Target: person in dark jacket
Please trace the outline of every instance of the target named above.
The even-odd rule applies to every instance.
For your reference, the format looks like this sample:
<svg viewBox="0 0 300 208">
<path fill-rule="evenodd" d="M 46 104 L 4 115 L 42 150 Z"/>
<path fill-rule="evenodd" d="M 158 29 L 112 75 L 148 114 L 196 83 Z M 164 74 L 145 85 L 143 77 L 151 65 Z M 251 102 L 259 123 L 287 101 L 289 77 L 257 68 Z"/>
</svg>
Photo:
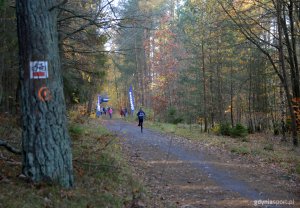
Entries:
<svg viewBox="0 0 300 208">
<path fill-rule="evenodd" d="M 138 126 L 141 126 L 143 122 L 144 118 L 146 115 L 144 111 L 143 111 L 141 107 L 137 114 L 139 122 Z"/>
</svg>

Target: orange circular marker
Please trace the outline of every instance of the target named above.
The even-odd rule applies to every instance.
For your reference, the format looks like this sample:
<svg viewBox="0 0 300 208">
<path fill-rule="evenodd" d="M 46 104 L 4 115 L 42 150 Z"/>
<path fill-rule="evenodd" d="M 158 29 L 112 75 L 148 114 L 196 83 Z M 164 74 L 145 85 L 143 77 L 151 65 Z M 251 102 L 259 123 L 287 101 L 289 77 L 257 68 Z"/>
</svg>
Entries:
<svg viewBox="0 0 300 208">
<path fill-rule="evenodd" d="M 44 101 L 42 102 L 48 101 L 52 99 L 51 90 L 50 92 L 49 88 L 45 87 L 41 87 L 38 92 L 38 96 L 39 100 Z"/>
</svg>

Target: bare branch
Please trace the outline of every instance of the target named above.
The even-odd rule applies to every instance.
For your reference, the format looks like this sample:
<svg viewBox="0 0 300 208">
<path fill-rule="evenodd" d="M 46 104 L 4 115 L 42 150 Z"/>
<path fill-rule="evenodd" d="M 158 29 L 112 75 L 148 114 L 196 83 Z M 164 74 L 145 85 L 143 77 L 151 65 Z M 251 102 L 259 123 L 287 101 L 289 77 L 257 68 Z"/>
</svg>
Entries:
<svg viewBox="0 0 300 208">
<path fill-rule="evenodd" d="M 59 3 L 56 5 L 50 8 L 49 11 L 51 11 L 56 8 L 58 8 L 63 5 L 67 3 L 68 1 L 69 0 L 64 0 L 60 3 Z"/>
<path fill-rule="evenodd" d="M 21 155 L 21 151 L 15 148 L 10 145 L 5 141 L 1 139 L 0 140 L 0 146 L 2 146 L 8 150 L 9 151 L 15 154 L 20 155 Z"/>
</svg>

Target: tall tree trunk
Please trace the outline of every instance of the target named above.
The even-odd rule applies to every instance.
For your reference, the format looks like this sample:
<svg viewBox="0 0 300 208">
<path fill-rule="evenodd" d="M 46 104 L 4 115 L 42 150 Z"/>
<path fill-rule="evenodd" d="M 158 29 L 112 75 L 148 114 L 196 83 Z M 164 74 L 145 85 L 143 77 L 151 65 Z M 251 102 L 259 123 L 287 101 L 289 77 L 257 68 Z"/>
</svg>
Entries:
<svg viewBox="0 0 300 208">
<path fill-rule="evenodd" d="M 136 87 L 138 94 L 139 95 L 135 98 L 138 98 L 135 100 L 137 100 L 136 104 L 138 105 L 142 105 L 142 79 L 141 81 L 142 77 L 142 74 L 140 70 L 141 67 L 139 61 L 139 53 L 137 43 L 137 38 L 136 36 L 135 39 L 135 43 L 134 41 L 135 47 L 135 61 L 136 71 L 137 77 L 136 75 L 137 80 Z M 137 34 L 135 35 L 137 36 Z"/>
<path fill-rule="evenodd" d="M 210 83 L 210 113 L 211 125 L 212 129 L 214 126 L 214 121 L 215 123 L 214 119 L 215 115 L 214 110 L 214 106 L 213 91 L 213 82 L 212 73 L 210 73 L 210 79 L 209 77 Z"/>
<path fill-rule="evenodd" d="M 293 14 L 294 8 L 294 4 L 296 3 L 292 2 L 295 0 L 290 0 L 289 11 L 289 15 L 291 23 L 290 22 L 291 28 L 291 42 L 293 54 L 293 58 L 295 67 L 294 66 L 295 73 L 295 77 L 293 77 L 293 79 L 295 83 L 296 88 L 297 89 L 293 90 L 298 92 L 294 93 L 298 95 L 295 97 L 300 97 L 300 78 L 298 62 L 297 47 L 296 49 L 297 44 L 297 40 L 296 38 L 298 31 L 296 33 L 295 29 L 294 12 Z"/>
<path fill-rule="evenodd" d="M 219 70 L 223 67 L 218 64 L 217 69 L 217 94 L 218 110 L 217 108 L 218 116 L 218 121 L 220 122 L 224 122 L 224 107 L 222 95 L 223 94 L 222 87 L 223 87 L 222 83 L 221 70 Z"/>
<path fill-rule="evenodd" d="M 234 123 L 233 108 L 233 68 L 231 64 L 230 75 L 230 108 L 231 122 L 231 126 L 234 127 Z"/>
<path fill-rule="evenodd" d="M 277 6 L 276 10 L 277 14 L 278 30 L 278 37 L 279 45 L 278 49 L 279 55 L 279 61 L 283 77 L 283 83 L 282 83 L 287 97 L 287 101 L 289 109 L 291 115 L 291 119 L 292 121 L 291 123 L 292 129 L 293 143 L 296 147 L 298 144 L 298 140 L 296 122 L 296 118 L 294 110 L 292 106 L 292 98 L 289 91 L 288 85 L 286 80 L 287 80 L 285 65 L 284 59 L 283 42 L 283 36 L 282 17 L 282 4 L 281 0 L 277 0 Z M 294 89 L 293 92 L 295 93 Z"/>
<path fill-rule="evenodd" d="M 88 84 L 90 85 L 89 88 L 90 88 L 88 94 L 88 100 L 87 111 L 87 115 L 91 115 L 92 111 L 93 104 L 94 98 L 93 100 L 94 95 L 93 82 L 92 80 L 91 83 Z"/>
<path fill-rule="evenodd" d="M 149 83 L 150 72 L 149 74 L 150 50 L 150 48 L 144 47 L 144 75 L 145 83 L 144 81 L 145 87 L 145 98 L 144 96 L 145 101 L 145 105 L 146 107 L 150 107 L 150 94 L 151 96 L 149 85 L 150 81 Z M 150 42 L 150 30 L 148 29 L 144 29 L 144 42 Z"/>
<path fill-rule="evenodd" d="M 249 67 L 249 86 L 248 103 L 248 111 L 249 117 L 248 124 L 248 128 L 250 132 L 250 133 L 254 133 L 255 130 L 254 127 L 252 113 L 252 80 L 253 82 L 252 77 L 252 64 L 251 64 L 252 62 L 250 57 L 249 64 L 250 64 Z"/>
<path fill-rule="evenodd" d="M 201 46 L 202 54 L 202 65 L 203 81 L 203 98 L 204 104 L 203 108 L 204 116 L 204 132 L 207 132 L 208 131 L 208 127 L 207 110 L 207 105 L 206 92 L 207 94 L 206 89 L 206 77 L 205 62 L 204 45 L 204 40 L 202 40 L 202 48 Z"/>
<path fill-rule="evenodd" d="M 63 92 L 63 86 L 61 74 L 61 66 L 58 47 L 57 20 L 57 10 L 54 5 L 59 2 L 51 0 L 38 1 L 32 0 L 16 0 L 16 6 L 18 27 L 19 49 L 21 91 L 22 113 L 23 126 L 22 139 L 23 167 L 21 172 L 35 182 L 46 181 L 56 182 L 65 187 L 71 187 L 73 184 L 73 178 L 72 155 L 70 145 L 70 138 L 68 133 L 67 126 L 65 103 Z M 30 61 L 48 61 L 49 77 L 45 79 L 31 79 L 30 72 Z"/>
<path fill-rule="evenodd" d="M 117 106 L 120 107 L 122 107 L 122 102 L 121 102 L 120 98 L 119 85 L 118 87 L 117 77 L 116 73 L 117 73 L 115 64 L 113 67 L 114 81 L 116 93 L 117 98 L 116 96 L 117 101 L 121 106 Z M 127 86 L 126 84 L 125 86 Z"/>
<path fill-rule="evenodd" d="M 4 97 L 4 89 L 3 85 L 4 83 L 2 82 L 5 68 L 5 62 L 4 64 L 5 58 L 5 53 L 2 49 L 0 52 L 0 84 L 0 110 L 2 106 L 2 100 L 4 101 L 3 97 Z M 1 26 L 2 24 L 3 31 L 7 30 L 6 29 L 6 24 L 4 19 L 6 18 L 1 18 L 0 21 Z M 6 38 L 5 36 L 1 36 L 1 42 L 2 46 L 0 47 L 6 46 Z M 6 15 L 6 8 L 4 8 L 3 11 L 3 17 L 7 16 Z"/>
<path fill-rule="evenodd" d="M 280 117 L 281 123 L 281 132 L 282 136 L 281 140 L 283 141 L 287 141 L 286 136 L 286 126 L 285 122 L 286 118 L 285 107 L 286 106 L 284 100 L 284 95 L 283 86 L 280 86 L 280 98 L 281 100 L 280 105 L 281 119 Z"/>
<path fill-rule="evenodd" d="M 298 60 L 296 46 L 296 42 L 295 35 L 296 33 L 294 28 L 294 24 L 293 5 L 294 5 L 292 1 L 288 4 L 288 13 L 289 20 L 286 19 L 286 15 L 284 11 L 284 5 L 282 5 L 282 2 L 278 2 L 277 9 L 277 10 L 279 14 L 278 19 L 281 30 L 281 36 L 285 38 L 285 44 L 287 48 L 290 70 L 293 97 L 299 98 L 300 96 L 300 88 Z M 290 33 L 287 25 L 287 21 L 290 26 Z"/>
</svg>

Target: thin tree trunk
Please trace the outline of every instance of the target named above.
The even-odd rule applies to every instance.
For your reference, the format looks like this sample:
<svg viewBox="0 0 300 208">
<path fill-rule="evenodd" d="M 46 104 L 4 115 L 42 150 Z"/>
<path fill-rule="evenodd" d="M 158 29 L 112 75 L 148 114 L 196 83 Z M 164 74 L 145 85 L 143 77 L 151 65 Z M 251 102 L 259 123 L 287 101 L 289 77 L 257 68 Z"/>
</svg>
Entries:
<svg viewBox="0 0 300 208">
<path fill-rule="evenodd" d="M 281 116 L 280 121 L 281 119 L 281 133 L 282 137 L 281 140 L 283 141 L 287 141 L 286 136 L 286 132 L 285 117 L 285 109 L 284 94 L 283 88 L 284 87 L 280 86 L 280 97 L 281 101 L 280 106 Z"/>
<path fill-rule="evenodd" d="M 88 93 L 88 100 L 87 111 L 87 115 L 91 115 L 92 111 L 93 101 L 93 94 L 94 96 L 93 92 L 93 88 L 92 83 L 91 81 L 89 88 L 90 86 L 90 89 Z"/>
<path fill-rule="evenodd" d="M 2 82 L 3 78 L 3 76 L 5 68 L 5 62 L 4 64 L 5 58 L 5 52 L 1 52 L 3 51 L 1 50 L 0 54 L 1 58 L 0 56 L 1 63 L 0 68 L 1 66 L 0 71 L 0 108 L 2 104 L 2 99 L 4 102 L 3 96 L 4 98 L 4 92 L 3 87 L 4 89 L 3 85 L 4 83 Z M 4 18 L 2 18 L 1 17 L 0 22 L 3 28 L 3 30 L 4 32 L 6 28 L 6 24 Z M 5 46 L 6 44 L 6 38 L 7 37 L 3 36 L 0 38 L 2 39 L 1 42 L 2 46 L 1 47 Z M 6 7 L 3 12 L 4 13 L 3 15 L 5 18 L 6 14 Z"/>
<path fill-rule="evenodd" d="M 204 132 L 207 132 L 208 130 L 207 112 L 207 108 L 206 91 L 206 79 L 205 62 L 204 46 L 204 42 L 202 39 L 202 48 L 201 46 L 202 54 L 202 65 L 203 81 L 203 100 L 204 104 L 203 108 L 204 116 Z"/>
<path fill-rule="evenodd" d="M 248 113 L 249 115 L 248 128 L 250 132 L 250 133 L 254 133 L 254 127 L 252 115 L 252 111 L 251 102 L 252 104 L 251 100 L 252 96 L 251 97 L 252 91 L 252 71 L 251 58 L 250 58 L 249 75 L 249 86 L 248 103 Z"/>
<path fill-rule="evenodd" d="M 217 68 L 217 76 L 218 82 L 217 80 L 218 84 L 217 82 L 218 90 L 217 94 L 218 108 L 218 119 L 220 122 L 224 122 L 224 117 L 223 108 L 224 110 L 222 95 L 222 81 L 220 69 L 222 67 L 218 65 Z"/>
<path fill-rule="evenodd" d="M 278 2 L 277 5 L 278 19 L 278 23 L 280 27 L 281 42 L 283 42 L 283 36 L 282 38 L 283 34 L 285 39 L 285 44 L 287 48 L 290 70 L 293 97 L 297 97 L 296 98 L 300 97 L 299 74 L 296 46 L 295 34 L 294 27 L 293 8 L 293 4 L 291 1 L 289 5 L 288 4 L 289 19 L 290 20 L 286 20 L 286 15 L 284 12 L 284 7 L 282 4 L 282 2 Z M 289 21 L 290 29 L 290 33 L 286 22 L 287 22 Z"/>
<path fill-rule="evenodd" d="M 142 88 L 141 77 L 141 75 L 139 61 L 138 55 L 137 44 L 137 37 L 135 37 L 135 61 L 136 71 L 137 77 L 136 75 L 137 81 L 138 99 L 136 99 L 141 106 L 142 93 L 141 88 Z"/>
<path fill-rule="evenodd" d="M 282 73 L 284 81 L 283 84 L 286 93 L 288 105 L 291 116 L 292 121 L 291 123 L 292 129 L 293 143 L 296 147 L 298 145 L 297 130 L 296 123 L 296 119 L 293 107 L 292 106 L 292 98 L 289 92 L 289 89 L 286 80 L 287 80 L 286 75 L 286 71 L 285 67 L 283 46 L 282 29 L 282 23 L 281 19 L 282 7 L 281 0 L 277 0 L 277 9 L 276 7 L 277 13 L 278 28 L 278 32 L 279 50 L 278 48 L 279 56 L 279 60 Z"/>
<path fill-rule="evenodd" d="M 233 69 L 231 65 L 230 76 L 231 77 L 230 84 L 230 104 L 231 102 L 230 108 L 231 122 L 231 126 L 234 127 L 234 123 L 233 108 Z"/>
<path fill-rule="evenodd" d="M 293 11 L 294 9 L 294 4 L 293 0 L 290 0 L 289 10 L 289 14 L 291 23 L 290 22 L 291 30 L 291 41 L 293 56 L 294 63 L 295 67 L 294 66 L 295 73 L 295 77 L 293 77 L 296 86 L 296 90 L 298 94 L 299 95 L 295 97 L 300 97 L 300 79 L 298 62 L 297 47 L 296 49 L 297 44 L 296 35 L 294 24 L 295 24 L 294 19 Z"/>
<path fill-rule="evenodd" d="M 214 118 L 215 112 L 214 114 L 214 109 L 213 105 L 214 106 L 213 91 L 213 82 L 212 73 L 210 73 L 210 79 L 209 77 L 210 81 L 210 109 L 211 121 L 211 125 L 212 129 L 214 126 L 214 121 L 215 123 Z"/>
<path fill-rule="evenodd" d="M 117 102 L 122 105 L 122 104 L 119 99 L 120 99 L 120 94 L 117 80 L 116 73 L 116 69 L 115 64 L 113 67 L 114 71 L 113 69 L 114 75 L 114 81 L 116 93 L 117 98 Z M 119 107 L 121 107 L 120 105 Z"/>
</svg>

